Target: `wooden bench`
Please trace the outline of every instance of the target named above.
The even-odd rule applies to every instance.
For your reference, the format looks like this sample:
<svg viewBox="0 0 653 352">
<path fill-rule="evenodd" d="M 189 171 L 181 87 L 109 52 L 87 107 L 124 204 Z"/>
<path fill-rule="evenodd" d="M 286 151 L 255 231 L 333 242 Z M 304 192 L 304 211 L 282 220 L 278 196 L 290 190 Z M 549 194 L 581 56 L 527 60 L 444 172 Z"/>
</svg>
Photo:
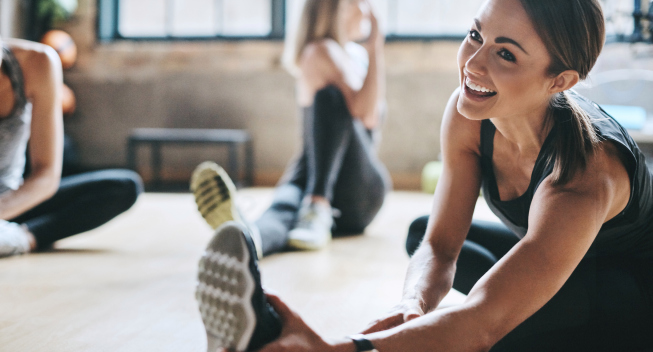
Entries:
<svg viewBox="0 0 653 352">
<path fill-rule="evenodd" d="M 151 149 L 152 188 L 161 188 L 161 176 L 162 162 L 161 149 L 162 145 L 179 144 L 202 144 L 227 145 L 229 158 L 227 170 L 237 184 L 242 185 L 252 185 L 254 176 L 252 139 L 246 130 L 232 129 L 188 129 L 166 128 L 137 128 L 132 130 L 128 138 L 127 156 L 129 167 L 137 172 L 137 147 L 142 144 L 149 144 Z M 238 159 L 238 146 L 243 146 L 245 150 L 245 173 L 241 175 Z"/>
</svg>

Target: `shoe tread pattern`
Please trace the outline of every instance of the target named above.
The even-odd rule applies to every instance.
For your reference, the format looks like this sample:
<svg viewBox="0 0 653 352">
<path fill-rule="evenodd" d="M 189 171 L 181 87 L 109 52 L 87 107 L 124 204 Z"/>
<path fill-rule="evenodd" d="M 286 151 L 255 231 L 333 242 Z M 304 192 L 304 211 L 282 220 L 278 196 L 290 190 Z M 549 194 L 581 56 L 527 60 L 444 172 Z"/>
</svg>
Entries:
<svg viewBox="0 0 653 352">
<path fill-rule="evenodd" d="M 200 165 L 194 174 L 191 184 L 191 189 L 194 195 L 199 212 L 209 225 L 214 229 L 228 221 L 236 220 L 240 220 L 234 203 L 235 187 L 225 171 L 220 167 L 213 163 L 208 162 Z"/>
<path fill-rule="evenodd" d="M 199 281 L 196 292 L 196 299 L 198 300 L 200 312 L 207 332 L 216 340 L 218 345 L 230 349 L 243 350 L 247 347 L 256 323 L 255 314 L 251 305 L 251 299 L 254 288 L 254 281 L 249 270 L 249 253 L 246 247 L 245 240 L 237 228 L 229 231 L 218 231 L 199 263 L 198 277 Z"/>
</svg>

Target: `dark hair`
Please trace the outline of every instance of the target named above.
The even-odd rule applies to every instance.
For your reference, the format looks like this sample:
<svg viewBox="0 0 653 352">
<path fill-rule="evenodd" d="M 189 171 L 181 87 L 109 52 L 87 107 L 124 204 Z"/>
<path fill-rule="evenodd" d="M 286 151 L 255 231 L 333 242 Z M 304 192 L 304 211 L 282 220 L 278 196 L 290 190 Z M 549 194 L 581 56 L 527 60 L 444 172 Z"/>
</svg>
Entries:
<svg viewBox="0 0 653 352">
<path fill-rule="evenodd" d="M 577 71 L 581 80 L 586 78 L 596 61 L 602 49 L 605 38 L 604 17 L 598 0 L 520 0 L 536 30 L 546 46 L 551 58 L 549 74 L 555 76 L 567 70 Z M 554 143 L 555 164 L 552 176 L 554 185 L 562 185 L 568 182 L 579 168 L 584 168 L 589 158 L 598 147 L 599 139 L 588 115 L 565 91 L 555 95 L 551 100 L 549 111 L 554 123 L 553 128 L 556 135 Z"/>
</svg>

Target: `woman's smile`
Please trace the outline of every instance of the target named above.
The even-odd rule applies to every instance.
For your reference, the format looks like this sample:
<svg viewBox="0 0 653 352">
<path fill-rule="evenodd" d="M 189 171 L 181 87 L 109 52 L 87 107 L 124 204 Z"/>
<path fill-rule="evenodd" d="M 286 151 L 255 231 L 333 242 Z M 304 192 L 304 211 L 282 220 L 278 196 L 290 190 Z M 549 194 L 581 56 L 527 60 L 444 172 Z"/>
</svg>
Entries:
<svg viewBox="0 0 653 352">
<path fill-rule="evenodd" d="M 465 97 L 471 100 L 480 102 L 488 100 L 493 97 L 497 95 L 497 92 L 490 89 L 480 84 L 472 82 L 469 77 L 465 77 L 464 82 L 464 97 Z"/>
</svg>

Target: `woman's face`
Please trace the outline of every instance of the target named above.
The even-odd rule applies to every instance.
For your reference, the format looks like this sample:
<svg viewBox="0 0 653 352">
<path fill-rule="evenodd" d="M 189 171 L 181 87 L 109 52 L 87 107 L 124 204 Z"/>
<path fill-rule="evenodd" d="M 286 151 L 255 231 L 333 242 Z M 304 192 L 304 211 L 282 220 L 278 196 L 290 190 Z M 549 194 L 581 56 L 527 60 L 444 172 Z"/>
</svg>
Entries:
<svg viewBox="0 0 653 352">
<path fill-rule="evenodd" d="M 344 0 L 343 17 L 344 33 L 345 33 L 347 41 L 360 41 L 366 39 L 370 34 L 370 24 L 371 26 L 370 17 L 371 11 L 369 3 L 365 0 Z"/>
<path fill-rule="evenodd" d="M 477 120 L 493 118 L 517 118 L 545 109 L 551 96 L 550 88 L 554 79 L 547 73 L 551 60 L 545 45 L 537 33 L 519 0 L 487 0 L 481 8 L 467 36 L 459 49 L 458 58 L 461 91 L 457 107 L 459 112 L 467 118 Z"/>
</svg>

